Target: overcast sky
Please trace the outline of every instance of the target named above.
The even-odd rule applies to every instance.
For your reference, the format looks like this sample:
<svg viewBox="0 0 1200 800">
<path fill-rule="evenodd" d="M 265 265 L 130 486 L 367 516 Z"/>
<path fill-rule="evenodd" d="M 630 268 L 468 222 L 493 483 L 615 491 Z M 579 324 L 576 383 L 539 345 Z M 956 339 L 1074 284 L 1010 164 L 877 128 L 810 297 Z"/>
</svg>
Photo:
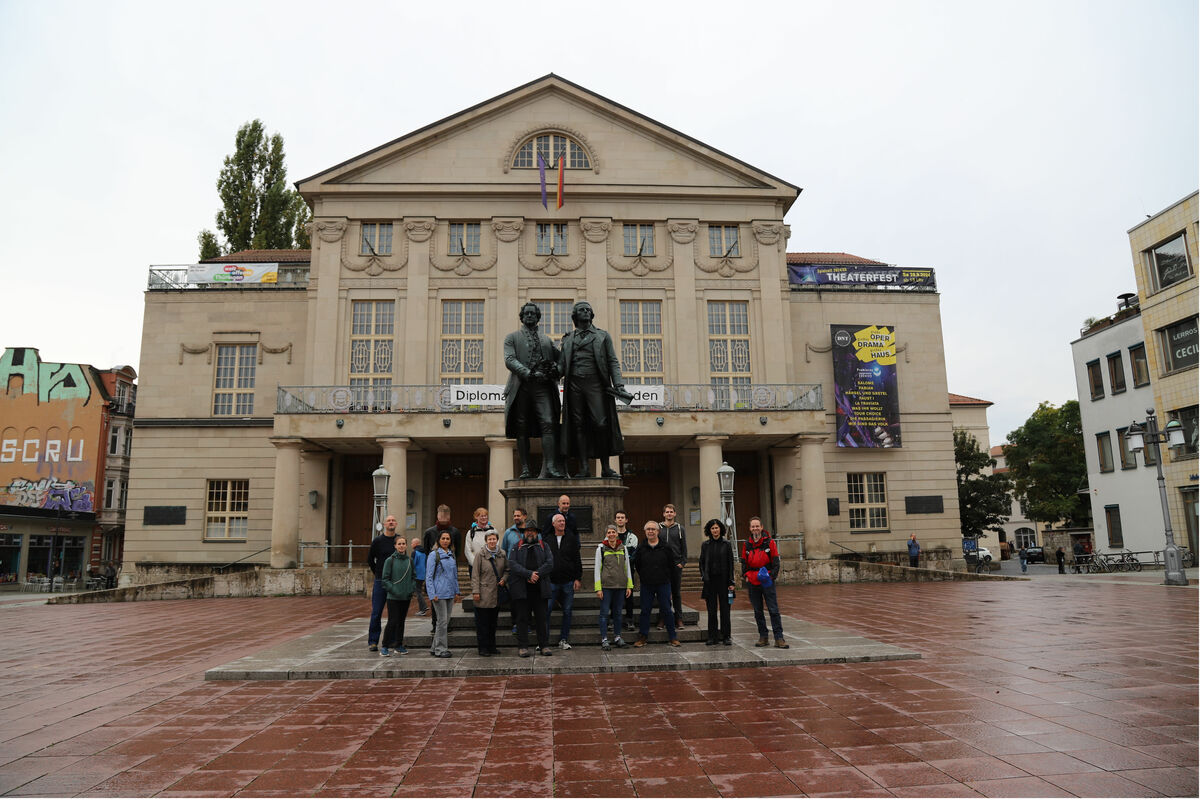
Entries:
<svg viewBox="0 0 1200 800">
<path fill-rule="evenodd" d="M 844 251 L 900 265 L 935 267 L 939 287 L 950 391 L 991 400 L 991 440 L 997 444 L 1043 400 L 1059 403 L 1076 396 L 1070 348 L 1085 318 L 1114 312 L 1117 294 L 1135 289 L 1127 229 L 1197 189 L 1198 181 L 1198 20 L 1195 0 L 968 2 L 604 3 L 322 3 L 0 2 L 0 267 L 3 277 L 0 346 L 37 346 L 45 360 L 138 366 L 146 275 L 150 265 L 194 262 L 198 230 L 215 227 L 216 177 L 238 126 L 256 117 L 285 137 L 291 181 L 307 176 L 551 71 L 804 188 L 788 217 L 791 251 Z"/>
</svg>

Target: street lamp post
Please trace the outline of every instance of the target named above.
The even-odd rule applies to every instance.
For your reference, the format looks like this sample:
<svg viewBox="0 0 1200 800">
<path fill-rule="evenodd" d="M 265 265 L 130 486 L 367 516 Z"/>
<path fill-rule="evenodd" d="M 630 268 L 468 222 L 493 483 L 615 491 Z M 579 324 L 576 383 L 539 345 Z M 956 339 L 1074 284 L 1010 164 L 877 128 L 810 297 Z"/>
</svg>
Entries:
<svg viewBox="0 0 1200 800">
<path fill-rule="evenodd" d="M 734 506 L 734 485 L 735 469 L 723 461 L 721 467 L 717 469 L 717 476 L 719 484 L 721 508 L 721 518 L 727 528 L 735 562 L 738 554 L 737 544 L 736 521 Z"/>
<path fill-rule="evenodd" d="M 1183 570 L 1181 551 L 1175 541 L 1169 513 L 1168 498 L 1162 466 L 1162 454 L 1159 445 L 1164 442 L 1172 450 L 1185 445 L 1182 424 L 1177 420 L 1170 420 L 1163 430 L 1159 431 L 1154 408 L 1146 409 L 1147 416 L 1145 428 L 1134 420 L 1126 431 L 1126 439 L 1129 449 L 1134 453 L 1148 446 L 1152 447 L 1155 455 L 1158 487 L 1162 509 L 1166 542 L 1163 552 L 1165 578 L 1163 582 L 1167 585 L 1187 586 L 1188 582 Z"/>
<path fill-rule="evenodd" d="M 372 537 L 379 535 L 383 529 L 383 522 L 387 515 L 387 496 L 390 474 L 382 465 L 372 473 L 374 505 L 373 503 Z"/>
</svg>

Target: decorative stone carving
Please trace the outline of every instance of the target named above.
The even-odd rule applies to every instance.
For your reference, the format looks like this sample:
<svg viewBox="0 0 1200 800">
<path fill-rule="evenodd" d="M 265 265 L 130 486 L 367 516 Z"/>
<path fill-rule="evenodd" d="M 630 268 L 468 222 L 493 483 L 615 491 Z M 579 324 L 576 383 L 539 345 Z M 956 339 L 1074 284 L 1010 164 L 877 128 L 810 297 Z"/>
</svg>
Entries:
<svg viewBox="0 0 1200 800">
<path fill-rule="evenodd" d="M 676 243 L 681 244 L 687 244 L 693 242 L 696 236 L 698 229 L 698 223 L 694 221 L 684 220 L 667 220 L 667 228 L 672 240 Z"/>
<path fill-rule="evenodd" d="M 408 239 L 414 242 L 423 242 L 429 239 L 433 234 L 435 227 L 435 221 L 431 218 L 421 218 L 409 219 L 405 218 L 404 223 L 404 231 Z"/>
<path fill-rule="evenodd" d="M 740 236 L 740 225 L 738 241 L 740 249 L 751 251 L 737 257 L 713 257 L 701 251 L 708 248 L 706 240 L 702 249 L 701 239 L 697 236 L 693 241 L 694 257 L 697 267 L 705 273 L 714 273 L 726 278 L 739 274 L 749 273 L 757 268 L 759 260 L 757 241 L 755 237 L 747 238 Z M 743 245 L 749 245 L 748 249 Z"/>
<path fill-rule="evenodd" d="M 597 243 L 605 241 L 609 233 L 613 226 L 610 220 L 602 219 L 584 219 L 580 221 L 580 226 L 584 236 L 589 242 Z"/>
<path fill-rule="evenodd" d="M 448 237 L 449 223 L 443 223 L 438 226 L 443 233 L 430 238 L 429 251 L 430 262 L 433 267 L 444 272 L 452 271 L 459 276 L 467 276 L 473 272 L 490 270 L 497 262 L 498 250 L 492 239 L 482 236 L 483 227 L 481 223 L 480 254 L 472 255 L 464 253 L 456 254 L 449 253 L 449 241 Z M 484 246 L 485 239 L 488 246 Z"/>
<path fill-rule="evenodd" d="M 399 252 L 394 251 L 388 255 L 360 254 L 352 255 L 348 252 L 350 247 L 351 237 L 342 237 L 342 242 L 340 258 L 342 267 L 353 272 L 364 272 L 371 276 L 378 276 L 385 272 L 393 272 L 398 271 L 406 266 L 408 258 L 408 240 L 406 236 L 393 237 L 393 244 L 399 243 Z"/>
<path fill-rule="evenodd" d="M 527 129 L 514 138 L 507 151 L 501 166 L 504 173 L 509 173 L 518 150 L 523 144 L 533 136 L 542 134 L 549 135 L 557 134 L 565 136 L 573 140 L 584 149 L 588 157 L 593 174 L 599 174 L 600 170 L 599 159 L 594 148 L 582 133 L 566 126 L 554 124 L 544 124 Z"/>
<path fill-rule="evenodd" d="M 505 243 L 516 241 L 523 229 L 524 223 L 523 219 L 518 217 L 500 217 L 492 219 L 492 228 L 498 240 Z"/>
<path fill-rule="evenodd" d="M 348 224 L 346 219 L 318 218 L 311 223 L 312 229 L 322 242 L 335 243 L 342 239 L 347 229 Z"/>
<path fill-rule="evenodd" d="M 281 347 L 276 348 L 261 344 L 258 349 L 258 356 L 257 361 L 260 366 L 263 362 L 263 352 L 271 354 L 278 354 L 286 352 L 287 356 L 286 363 L 290 365 L 292 362 L 292 353 L 293 345 L 289 342 Z"/>
<path fill-rule="evenodd" d="M 636 276 L 641 277 L 653 272 L 663 272 L 672 266 L 674 252 L 673 237 L 667 237 L 666 244 L 666 252 L 660 255 L 625 256 L 623 248 L 623 230 L 621 226 L 612 226 L 616 229 L 607 237 L 606 248 L 606 254 L 607 262 L 611 268 L 621 272 L 629 272 Z"/>
<path fill-rule="evenodd" d="M 785 242 L 790 236 L 790 227 L 781 223 L 756 221 L 752 223 L 752 229 L 755 237 L 759 244 L 766 245 L 774 245 L 780 242 L 781 238 Z"/>
<path fill-rule="evenodd" d="M 201 346 L 191 346 L 181 343 L 178 361 L 179 365 L 183 363 L 184 354 L 195 354 L 208 353 L 207 363 L 211 365 L 212 351 L 212 343 Z"/>
</svg>

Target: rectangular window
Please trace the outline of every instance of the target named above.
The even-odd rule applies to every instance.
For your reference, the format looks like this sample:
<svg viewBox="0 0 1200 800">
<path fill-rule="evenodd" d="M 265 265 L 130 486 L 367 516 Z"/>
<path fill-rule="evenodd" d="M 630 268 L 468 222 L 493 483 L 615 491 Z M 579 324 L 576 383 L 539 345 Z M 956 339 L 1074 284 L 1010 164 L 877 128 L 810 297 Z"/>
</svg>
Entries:
<svg viewBox="0 0 1200 800">
<path fill-rule="evenodd" d="M 1144 343 L 1129 347 L 1129 354 L 1133 381 L 1135 388 L 1144 386 L 1150 384 L 1150 377 L 1147 358 Z"/>
<path fill-rule="evenodd" d="M 450 223 L 449 228 L 449 255 L 480 255 L 480 223 Z"/>
<path fill-rule="evenodd" d="M 1117 432 L 1118 449 L 1119 451 L 1122 469 L 1133 469 L 1137 467 L 1136 458 L 1136 454 L 1129 450 L 1128 443 L 1126 437 L 1127 428 L 1119 428 Z"/>
<path fill-rule="evenodd" d="M 217 345 L 213 400 L 213 416 L 251 415 L 254 410 L 254 395 L 257 345 Z"/>
<path fill-rule="evenodd" d="M 392 241 L 393 227 L 392 223 L 362 223 L 362 235 L 360 251 L 360 255 L 368 255 L 387 256 L 392 254 Z"/>
<path fill-rule="evenodd" d="M 536 227 L 536 255 L 568 255 L 568 242 L 567 225 L 563 223 L 538 223 Z"/>
<path fill-rule="evenodd" d="M 1148 467 L 1155 466 L 1158 462 L 1158 454 L 1155 446 L 1149 443 L 1146 443 L 1142 451 L 1144 460 L 1144 465 Z"/>
<path fill-rule="evenodd" d="M 888 518 L 885 473 L 847 473 L 847 489 L 848 497 L 847 504 L 851 531 L 865 531 L 886 530 L 888 526 Z"/>
<path fill-rule="evenodd" d="M 121 430 L 119 427 L 113 427 L 110 432 L 110 438 L 108 452 L 110 455 L 114 455 L 118 453 L 119 449 L 120 434 Z"/>
<path fill-rule="evenodd" d="M 132 434 L 132 428 L 125 428 L 123 434 L 123 444 L 122 448 L 124 456 L 128 456 L 131 454 Z"/>
<path fill-rule="evenodd" d="M 104 509 L 113 509 L 116 496 L 116 481 L 112 479 L 107 479 L 105 485 L 105 490 Z"/>
<path fill-rule="evenodd" d="M 738 231 L 738 225 L 708 225 L 711 257 L 740 257 Z"/>
<path fill-rule="evenodd" d="M 484 339 L 484 301 L 461 301 L 447 300 L 442 302 L 441 352 L 441 381 L 443 385 L 458 384 L 479 384 L 483 383 Z"/>
<path fill-rule="evenodd" d="M 127 507 L 128 481 L 120 483 L 120 491 L 118 497 L 118 509 L 123 510 Z"/>
<path fill-rule="evenodd" d="M 1153 281 L 1158 289 L 1163 289 L 1186 279 L 1191 273 L 1186 244 L 1186 235 L 1182 232 L 1173 238 L 1151 249 L 1146 252 Z"/>
<path fill-rule="evenodd" d="M 248 480 L 209 480 L 207 486 L 207 495 L 205 525 L 205 539 L 214 540 L 245 540 L 248 528 Z"/>
<path fill-rule="evenodd" d="M 1087 370 L 1091 399 L 1094 400 L 1100 399 L 1105 396 L 1102 372 L 1099 360 L 1095 360 L 1087 364 Z"/>
<path fill-rule="evenodd" d="M 1121 522 L 1119 505 L 1106 505 L 1104 509 L 1106 524 L 1108 531 L 1108 547 L 1111 549 L 1124 549 L 1122 525 Z"/>
<path fill-rule="evenodd" d="M 1122 356 L 1121 352 L 1118 352 L 1107 355 L 1107 363 L 1109 374 L 1110 391 L 1114 395 L 1122 393 L 1126 390 L 1126 383 Z"/>
<path fill-rule="evenodd" d="M 623 224 L 624 253 L 625 257 L 648 256 L 653 256 L 655 244 L 654 239 L 654 226 L 650 224 Z"/>
<path fill-rule="evenodd" d="M 747 301 L 709 301 L 707 305 L 710 384 L 720 388 L 716 399 L 718 408 L 746 407 L 747 399 L 743 393 L 739 395 L 738 387 L 749 387 L 751 383 L 750 339 Z"/>
<path fill-rule="evenodd" d="M 575 302 L 568 300 L 532 300 L 542 312 L 542 316 L 539 322 L 539 331 L 557 343 L 562 336 L 572 331 L 574 326 L 570 315 Z"/>
<path fill-rule="evenodd" d="M 1197 440 L 1198 405 L 1167 412 L 1169 420 L 1178 420 L 1183 428 L 1184 446 L 1171 451 L 1173 461 L 1196 457 L 1198 451 Z"/>
<path fill-rule="evenodd" d="M 661 384 L 664 379 L 662 323 L 662 304 L 658 301 L 620 301 L 620 354 L 622 375 L 627 384 Z"/>
<path fill-rule="evenodd" d="M 1108 431 L 1096 435 L 1096 440 L 1098 455 L 1099 468 L 1101 472 L 1110 472 L 1114 470 L 1113 454 L 1111 444 L 1111 436 Z"/>
<path fill-rule="evenodd" d="M 1164 374 L 1170 373 L 1197 366 L 1200 349 L 1200 342 L 1197 335 L 1197 323 L 1198 317 L 1194 315 L 1190 319 L 1186 319 L 1159 330 L 1160 343 L 1163 355 Z"/>
<path fill-rule="evenodd" d="M 352 307 L 349 370 L 349 384 L 352 389 L 352 402 L 354 410 L 383 410 L 390 409 L 394 343 L 394 301 L 353 301 Z"/>
</svg>

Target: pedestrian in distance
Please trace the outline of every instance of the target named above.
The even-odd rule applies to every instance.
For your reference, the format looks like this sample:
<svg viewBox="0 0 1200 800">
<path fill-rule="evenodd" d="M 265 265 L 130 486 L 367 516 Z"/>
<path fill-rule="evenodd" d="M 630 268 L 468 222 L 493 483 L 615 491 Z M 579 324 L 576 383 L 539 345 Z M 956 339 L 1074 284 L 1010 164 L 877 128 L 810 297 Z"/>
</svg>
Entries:
<svg viewBox="0 0 1200 800">
<path fill-rule="evenodd" d="M 368 650 L 377 653 L 382 626 L 383 611 L 386 606 L 387 594 L 382 582 L 382 572 L 384 564 L 395 550 L 394 542 L 397 528 L 397 518 L 393 515 L 389 515 L 385 518 L 383 532 L 373 539 L 368 549 L 367 563 L 374 576 L 371 601 L 371 612 L 368 629 Z"/>
<path fill-rule="evenodd" d="M 381 656 L 390 656 L 393 651 L 401 655 L 408 654 L 404 644 L 404 635 L 405 623 L 411 599 L 416 590 L 415 571 L 415 562 L 408 552 L 408 543 L 404 536 L 396 536 L 394 541 L 395 551 L 385 562 L 382 572 L 382 582 L 387 595 L 387 609 L 388 619 L 383 634 L 380 652 Z"/>
<path fill-rule="evenodd" d="M 497 620 L 501 604 L 508 599 L 507 584 L 508 572 L 507 555 L 499 549 L 499 538 L 496 530 L 492 529 L 485 534 L 483 548 L 476 554 L 471 579 L 471 587 L 477 639 L 477 651 L 480 656 L 488 657 L 499 654 L 496 644 L 496 634 Z"/>
<path fill-rule="evenodd" d="M 660 525 L 660 538 L 672 553 L 674 558 L 673 571 L 671 575 L 671 596 L 675 622 L 678 629 L 684 627 L 681 596 L 682 572 L 688 558 L 687 538 L 683 526 L 676 521 L 677 512 L 674 504 L 668 503 L 663 508 L 663 521 Z M 658 628 L 662 628 L 661 617 Z"/>
<path fill-rule="evenodd" d="M 755 646 L 764 647 L 768 645 L 768 632 L 764 610 L 769 614 L 776 648 L 786 649 L 790 647 L 784 638 L 781 616 L 779 611 L 775 583 L 779 573 L 780 561 L 776 545 L 772 537 L 763 527 L 760 517 L 751 517 L 749 523 L 750 536 L 743 544 L 741 557 L 748 593 L 753 610 L 759 638 Z"/>
<path fill-rule="evenodd" d="M 547 601 L 550 597 L 549 575 L 553 567 L 553 555 L 544 541 L 539 540 L 537 522 L 529 519 L 523 532 L 523 539 L 507 554 L 510 578 L 508 582 L 511 599 L 517 610 L 517 624 L 518 656 L 529 657 L 529 630 L 531 617 L 533 618 L 538 651 L 544 656 L 551 656 L 554 652 L 548 647 Z"/>
<path fill-rule="evenodd" d="M 1065 574 L 1065 552 L 1061 546 L 1057 548 L 1055 555 L 1059 574 Z"/>
<path fill-rule="evenodd" d="M 1022 574 L 1027 573 L 1028 555 L 1026 547 L 1022 546 L 1018 552 L 1018 556 L 1020 567 Z"/>
<path fill-rule="evenodd" d="M 426 573 L 426 552 L 419 538 L 414 537 L 410 543 L 410 553 L 413 560 L 416 589 L 414 593 L 418 603 L 417 616 L 425 616 L 428 611 L 427 595 L 425 591 L 425 584 L 424 577 Z"/>
<path fill-rule="evenodd" d="M 439 533 L 437 548 L 427 556 L 426 586 L 434 609 L 435 621 L 433 640 L 431 644 L 431 654 L 440 658 L 450 658 L 451 654 L 448 645 L 448 631 L 450 618 L 454 604 L 461 598 L 457 574 L 457 564 L 453 550 L 453 537 L 449 530 L 444 530 Z"/>
<path fill-rule="evenodd" d="M 464 551 L 470 576 L 474 574 L 473 570 L 477 554 L 484 547 L 485 537 L 489 531 L 496 531 L 489 521 L 489 514 L 486 508 L 480 507 L 474 511 L 472 524 L 464 537 Z"/>
<path fill-rule="evenodd" d="M 707 612 L 707 630 L 706 647 L 721 644 L 731 647 L 731 602 L 735 586 L 735 571 L 732 546 L 727 540 L 725 526 L 720 520 L 713 518 L 705 525 L 707 540 L 702 544 L 699 559 L 699 568 L 702 580 L 702 596 L 705 600 Z"/>
<path fill-rule="evenodd" d="M 918 567 L 919 563 L 919 557 L 921 550 L 920 544 L 918 543 L 915 532 L 910 535 L 907 545 L 910 567 Z"/>
<path fill-rule="evenodd" d="M 546 616 L 549 621 L 555 602 L 562 608 L 562 618 L 558 646 L 562 650 L 571 650 L 570 637 L 573 615 L 574 593 L 582 588 L 581 542 L 578 534 L 567 529 L 565 515 L 560 512 L 553 515 L 550 535 L 543 534 L 543 540 L 553 556 L 553 567 L 547 576 L 550 582 L 550 595 L 547 601 Z"/>
<path fill-rule="evenodd" d="M 660 538 L 659 522 L 649 521 L 644 524 L 645 540 L 638 546 L 635 560 L 641 584 L 641 611 L 639 636 L 634 643 L 634 647 L 644 647 L 649 635 L 651 610 L 656 603 L 667 630 L 670 646 L 680 647 L 671 601 L 671 577 L 675 562 L 675 555 Z"/>
<path fill-rule="evenodd" d="M 621 625 L 622 609 L 626 599 L 632 595 L 633 581 L 625 546 L 615 524 L 609 524 L 606 529 L 605 538 L 597 547 L 594 563 L 594 589 L 601 600 L 599 623 L 602 650 L 608 651 L 611 647 L 608 637 L 608 625 L 610 618 L 614 621 L 615 644 L 619 649 L 627 646 L 621 636 Z"/>
</svg>

